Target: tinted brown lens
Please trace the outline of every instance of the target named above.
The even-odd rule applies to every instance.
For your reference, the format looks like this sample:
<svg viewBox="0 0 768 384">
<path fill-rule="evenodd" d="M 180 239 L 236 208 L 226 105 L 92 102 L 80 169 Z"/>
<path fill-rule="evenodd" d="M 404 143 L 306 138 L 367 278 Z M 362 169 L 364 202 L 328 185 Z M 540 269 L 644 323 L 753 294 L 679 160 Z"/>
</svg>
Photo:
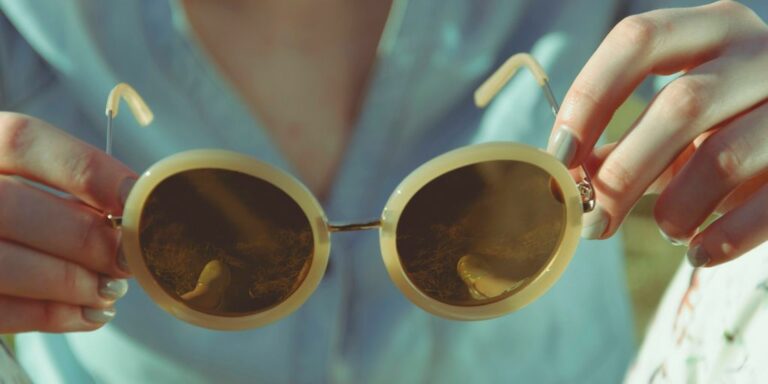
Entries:
<svg viewBox="0 0 768 384">
<path fill-rule="evenodd" d="M 476 163 L 451 171 L 431 181 L 415 194 L 402 213 L 397 226 L 397 247 L 402 265 L 413 284 L 425 294 L 444 303 L 455 305 L 479 305 L 501 300 L 521 289 L 546 267 L 561 239 L 565 223 L 565 209 L 560 188 L 547 172 L 531 164 L 508 160 Z"/>
<path fill-rule="evenodd" d="M 280 303 L 293 293 L 304 280 L 312 260 L 314 243 L 310 222 L 296 202 L 280 189 L 261 179 L 238 172 L 215 169 L 197 169 L 176 174 L 161 182 L 151 193 L 142 213 L 140 224 L 140 244 L 145 262 L 153 276 L 166 292 L 196 310 L 222 316 L 238 316 L 262 311 Z"/>
</svg>

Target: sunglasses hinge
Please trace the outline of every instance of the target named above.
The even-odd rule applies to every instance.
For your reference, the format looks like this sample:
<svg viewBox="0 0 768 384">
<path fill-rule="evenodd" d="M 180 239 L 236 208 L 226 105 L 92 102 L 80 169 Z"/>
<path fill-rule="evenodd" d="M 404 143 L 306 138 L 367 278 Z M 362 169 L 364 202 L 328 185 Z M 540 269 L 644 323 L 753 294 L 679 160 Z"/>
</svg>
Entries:
<svg viewBox="0 0 768 384">
<path fill-rule="evenodd" d="M 591 183 L 590 179 L 585 179 L 577 184 L 577 188 L 581 196 L 583 213 L 591 212 L 595 208 L 596 202 L 594 191 L 594 188 Z"/>
<path fill-rule="evenodd" d="M 380 228 L 382 224 L 380 219 L 376 219 L 365 222 L 359 223 L 329 223 L 328 228 L 330 232 L 343 232 L 364 230 L 375 229 Z"/>
<path fill-rule="evenodd" d="M 119 228 L 122 224 L 122 216 L 119 216 L 111 214 L 107 214 L 105 218 L 109 222 L 113 229 L 114 228 Z"/>
</svg>

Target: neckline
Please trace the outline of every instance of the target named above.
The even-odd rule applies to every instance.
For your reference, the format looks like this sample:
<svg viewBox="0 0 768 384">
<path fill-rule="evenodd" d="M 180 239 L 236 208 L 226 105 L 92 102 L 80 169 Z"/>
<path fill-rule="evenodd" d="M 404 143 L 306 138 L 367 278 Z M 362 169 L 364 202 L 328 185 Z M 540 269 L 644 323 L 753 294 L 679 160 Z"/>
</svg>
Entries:
<svg viewBox="0 0 768 384">
<path fill-rule="evenodd" d="M 229 113 L 237 113 L 233 120 L 250 122 L 248 129 L 253 130 L 258 139 L 255 156 L 266 160 L 294 176 L 304 184 L 294 164 L 286 155 L 266 128 L 260 117 L 249 109 L 244 99 L 206 51 L 197 35 L 189 23 L 186 10 L 181 0 L 169 0 L 174 31 L 187 49 L 185 50 L 210 79 L 210 86 L 219 94 L 224 94 L 234 107 Z M 372 106 L 373 97 L 381 86 L 378 80 L 386 65 L 386 59 L 393 51 L 402 23 L 403 16 L 409 0 L 393 0 L 377 46 L 375 55 L 362 94 L 362 99 L 357 116 L 325 194 L 322 198 L 312 193 L 324 206 L 330 204 L 334 199 L 335 191 L 343 179 L 350 162 L 354 161 L 354 149 L 360 145 L 375 127 L 371 124 L 363 124 L 363 118 Z"/>
</svg>

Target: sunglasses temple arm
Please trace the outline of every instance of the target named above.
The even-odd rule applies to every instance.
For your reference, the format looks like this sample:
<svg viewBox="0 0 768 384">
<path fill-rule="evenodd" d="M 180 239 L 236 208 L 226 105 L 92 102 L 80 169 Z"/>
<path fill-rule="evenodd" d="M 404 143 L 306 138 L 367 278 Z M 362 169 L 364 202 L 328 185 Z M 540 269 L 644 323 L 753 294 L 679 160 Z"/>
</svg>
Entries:
<svg viewBox="0 0 768 384">
<path fill-rule="evenodd" d="M 118 114 L 121 99 L 125 101 L 131 111 L 133 116 L 141 126 L 146 126 L 152 122 L 154 116 L 151 110 L 143 99 L 134 88 L 125 83 L 118 83 L 110 92 L 107 101 L 105 111 L 107 123 L 105 151 L 108 155 L 112 155 L 113 127 L 113 120 Z M 122 224 L 122 217 L 108 213 L 106 218 L 113 228 L 119 228 Z"/>
<path fill-rule="evenodd" d="M 559 105 L 552 90 L 546 73 L 539 63 L 530 54 L 524 53 L 519 53 L 512 56 L 477 89 L 474 94 L 474 98 L 476 105 L 480 108 L 486 107 L 491 101 L 515 75 L 520 68 L 524 66 L 531 72 L 542 90 L 554 116 L 557 116 L 559 109 Z M 582 163 L 580 166 L 585 178 L 576 185 L 581 196 L 583 208 L 583 212 L 589 212 L 593 210 L 595 206 L 595 198 L 594 189 L 590 175 Z"/>
<path fill-rule="evenodd" d="M 106 105 L 105 113 L 107 117 L 107 126 L 105 152 L 110 155 L 112 154 L 113 120 L 119 114 L 120 99 L 124 100 L 128 106 L 137 122 L 142 126 L 146 126 L 152 122 L 154 115 L 142 97 L 137 93 L 133 87 L 125 83 L 119 83 L 113 88 L 109 94 Z"/>
<path fill-rule="evenodd" d="M 559 111 L 559 106 L 548 81 L 546 78 L 541 86 L 544 94 L 551 108 L 554 117 L 556 117 Z"/>
</svg>

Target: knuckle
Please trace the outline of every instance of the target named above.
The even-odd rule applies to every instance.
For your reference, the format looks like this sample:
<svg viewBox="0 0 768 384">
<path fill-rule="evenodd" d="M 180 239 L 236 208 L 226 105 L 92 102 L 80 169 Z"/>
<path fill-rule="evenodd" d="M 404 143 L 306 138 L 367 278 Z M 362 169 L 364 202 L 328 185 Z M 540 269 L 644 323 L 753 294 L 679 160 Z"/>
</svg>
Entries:
<svg viewBox="0 0 768 384">
<path fill-rule="evenodd" d="M 94 150 L 84 150 L 70 159 L 67 165 L 67 169 L 71 177 L 71 184 L 74 192 L 88 196 L 94 196 L 98 191 L 97 180 L 98 171 L 100 164 L 100 160 L 99 153 Z"/>
<path fill-rule="evenodd" d="M 104 225 L 103 218 L 90 214 L 84 214 L 77 221 L 75 232 L 76 244 L 76 251 L 80 253 L 80 258 L 78 262 L 90 268 L 105 269 L 109 267 L 110 263 L 106 262 L 104 257 L 99 257 L 100 253 L 94 251 L 102 240 L 103 235 L 101 229 Z"/>
<path fill-rule="evenodd" d="M 743 17 L 757 15 L 750 8 L 742 4 L 737 1 L 729 0 L 720 0 L 713 4 L 713 8 L 714 6 L 718 12 L 727 12 L 734 16 L 739 16 Z"/>
<path fill-rule="evenodd" d="M 689 76 L 685 76 L 674 81 L 667 86 L 662 93 L 664 97 L 661 104 L 666 110 L 666 114 L 671 118 L 677 120 L 684 120 L 688 121 L 701 120 L 707 108 L 705 97 L 706 91 L 706 86 L 698 79 Z"/>
<path fill-rule="evenodd" d="M 87 277 L 82 268 L 73 263 L 65 262 L 59 276 L 60 281 L 58 285 L 61 287 L 61 293 L 67 297 L 77 300 L 81 294 L 82 288 Z"/>
<path fill-rule="evenodd" d="M 60 317 L 57 303 L 53 302 L 43 302 L 42 304 L 40 313 L 38 321 L 40 330 L 45 331 L 53 330 L 56 326 Z"/>
<path fill-rule="evenodd" d="M 710 139 L 699 150 L 703 159 L 704 166 L 714 171 L 718 179 L 725 182 L 730 185 L 736 183 L 740 180 L 744 161 L 736 144 L 726 140 L 718 139 Z"/>
<path fill-rule="evenodd" d="M 39 330 L 45 332 L 50 332 L 57 333 L 83 330 L 81 310 L 79 306 L 74 306 L 51 301 L 41 303 L 41 310 L 37 321 Z"/>
<path fill-rule="evenodd" d="M 80 220 L 77 231 L 78 247 L 79 245 L 80 250 L 87 248 L 89 241 L 93 236 L 98 224 L 96 219 L 93 215 L 83 214 Z"/>
<path fill-rule="evenodd" d="M 31 128 L 30 123 L 31 117 L 22 114 L 6 112 L 0 112 L 0 157 L 12 163 L 13 158 L 24 152 L 31 142 L 32 135 L 30 133 Z"/>
<path fill-rule="evenodd" d="M 630 191 L 632 183 L 632 173 L 623 165 L 621 161 L 611 161 L 602 166 L 597 176 L 596 182 L 601 189 L 608 191 L 614 196 L 619 196 Z"/>
<path fill-rule="evenodd" d="M 653 18 L 643 14 L 639 14 L 626 17 L 617 24 L 613 32 L 614 37 L 620 39 L 624 44 L 631 43 L 634 47 L 642 49 L 649 49 L 654 47 L 658 38 L 659 28 L 658 24 Z"/>
<path fill-rule="evenodd" d="M 566 96 L 563 100 L 561 111 L 565 110 L 572 111 L 580 111 L 591 110 L 598 106 L 598 102 L 600 91 L 598 87 L 591 81 L 579 78 L 574 83 L 569 90 Z M 569 112 L 567 113 L 560 113 L 558 117 L 561 123 L 573 127 L 580 126 L 580 113 Z"/>
<path fill-rule="evenodd" d="M 587 103 L 590 105 L 596 105 L 598 99 L 599 91 L 596 86 L 588 81 L 581 80 L 574 83 L 568 94 L 568 99 L 571 104 L 582 104 Z"/>
<path fill-rule="evenodd" d="M 39 322 L 39 327 L 42 331 L 55 332 L 59 332 L 63 330 L 66 319 L 66 307 L 60 303 L 54 302 L 43 302 L 42 305 Z"/>
<path fill-rule="evenodd" d="M 730 19 L 739 24 L 739 29 L 744 28 L 750 29 L 755 28 L 764 30 L 768 27 L 757 12 L 751 8 L 737 1 L 729 0 L 720 0 L 710 5 L 715 13 L 720 17 Z"/>
</svg>

